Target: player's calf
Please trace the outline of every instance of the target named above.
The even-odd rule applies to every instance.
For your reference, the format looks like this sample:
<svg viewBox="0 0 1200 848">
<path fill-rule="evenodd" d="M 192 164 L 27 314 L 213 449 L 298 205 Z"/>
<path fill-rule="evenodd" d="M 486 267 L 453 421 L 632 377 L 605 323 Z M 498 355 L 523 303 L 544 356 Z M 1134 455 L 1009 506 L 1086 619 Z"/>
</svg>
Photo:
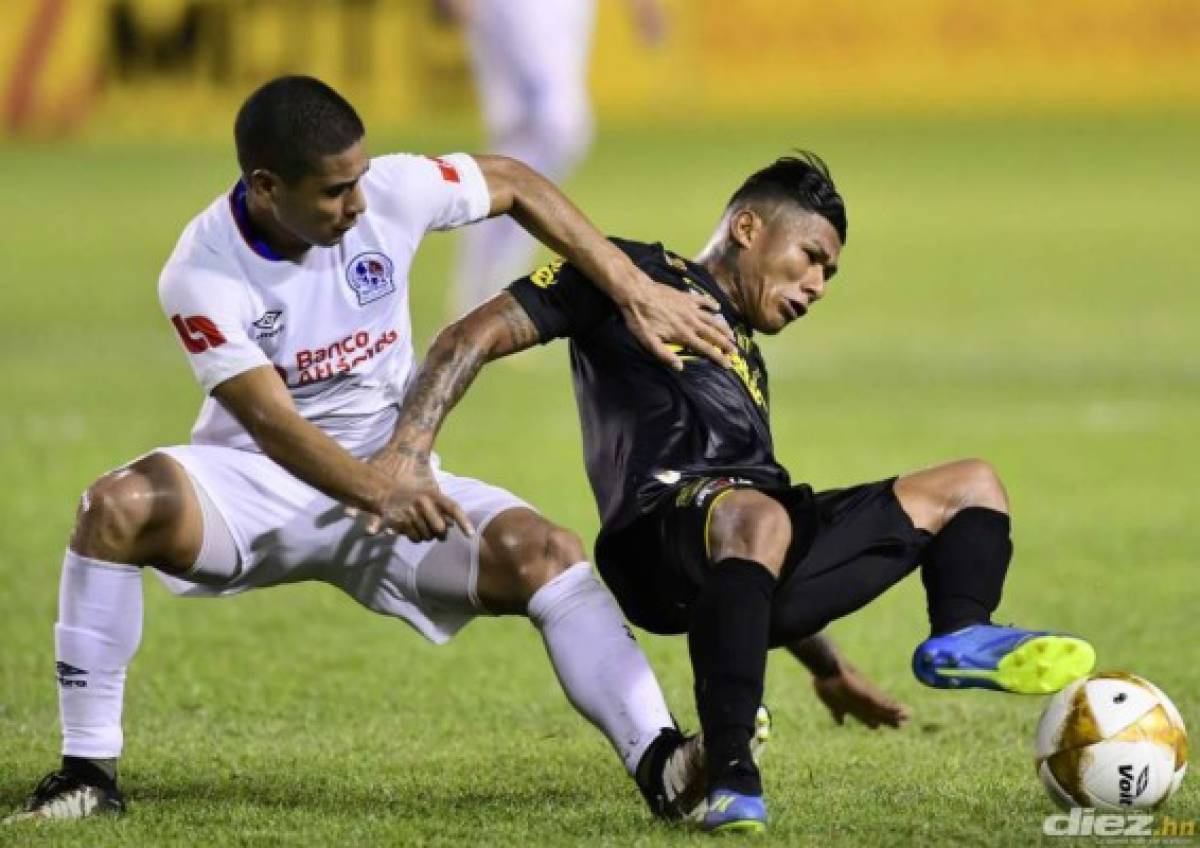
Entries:
<svg viewBox="0 0 1200 848">
<path fill-rule="evenodd" d="M 711 798 L 726 792 L 761 800 L 762 782 L 749 749 L 755 730 L 755 715 L 762 698 L 766 665 L 771 600 L 792 536 L 791 520 L 785 508 L 776 500 L 752 489 L 730 489 L 717 496 L 710 509 L 706 543 L 710 560 L 698 595 L 692 606 L 689 645 L 695 679 L 696 702 L 707 749 L 708 790 Z"/>
<path fill-rule="evenodd" d="M 893 484 L 896 498 L 915 526 L 932 535 L 921 554 L 921 573 L 926 592 L 931 631 L 935 636 L 976 624 L 988 624 L 999 602 L 1012 552 L 1007 496 L 997 474 L 988 463 L 973 459 L 954 462 L 902 476 Z"/>
<path fill-rule="evenodd" d="M 574 534 L 551 523 L 526 508 L 502 512 L 482 531 L 477 596 L 484 607 L 498 614 L 523 612 L 540 632 L 553 666 L 569 702 L 586 718 L 600 728 L 619 754 L 628 773 L 632 776 L 656 739 L 674 734 L 674 724 L 655 677 L 610 593 L 602 586 L 584 556 L 582 544 Z"/>
<path fill-rule="evenodd" d="M 55 653 L 63 736 L 62 767 L 44 778 L 16 819 L 72 819 L 123 812 L 126 806 L 117 784 L 117 762 L 123 746 L 121 719 L 126 668 L 139 647 L 142 629 L 141 566 L 154 565 L 178 572 L 187 571 L 200 549 L 202 519 L 195 495 L 183 469 L 167 456 L 152 454 L 94 481 L 81 500 L 71 541 L 63 560 L 59 596 L 59 616 L 55 626 Z"/>
<path fill-rule="evenodd" d="M 1096 656 L 1088 642 L 1065 634 L 992 625 L 991 617 L 998 605 L 1013 550 L 1007 495 L 998 475 L 991 466 L 980 460 L 962 460 L 901 477 L 894 486 L 897 497 L 915 525 L 933 534 L 921 555 L 921 573 L 926 592 L 931 634 L 913 653 L 913 674 L 926 685 L 938 688 L 988 688 L 1018 693 L 1044 694 L 1056 691 L 1091 670 Z"/>
</svg>

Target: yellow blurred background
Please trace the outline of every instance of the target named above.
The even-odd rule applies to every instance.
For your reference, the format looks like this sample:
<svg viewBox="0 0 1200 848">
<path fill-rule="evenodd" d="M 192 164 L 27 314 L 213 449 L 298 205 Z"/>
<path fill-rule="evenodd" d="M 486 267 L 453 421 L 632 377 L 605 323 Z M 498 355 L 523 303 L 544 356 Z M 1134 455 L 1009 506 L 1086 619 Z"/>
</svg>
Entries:
<svg viewBox="0 0 1200 848">
<path fill-rule="evenodd" d="M 806 113 L 1042 111 L 1180 107 L 1200 104 L 1200 3 L 1195 0 L 809 0 L 665 0 L 671 35 L 660 49 L 647 50 L 636 37 L 620 0 L 600 0 L 591 78 L 600 121 L 716 121 L 747 116 L 803 117 Z M 462 34 L 436 20 L 429 0 L 6 0 L 0 39 L 4 133 L 10 136 L 106 135 L 224 137 L 235 106 L 252 86 L 278 73 L 302 71 L 320 76 L 348 94 L 374 128 L 388 130 L 424 121 L 469 120 L 475 109 Z"/>
</svg>

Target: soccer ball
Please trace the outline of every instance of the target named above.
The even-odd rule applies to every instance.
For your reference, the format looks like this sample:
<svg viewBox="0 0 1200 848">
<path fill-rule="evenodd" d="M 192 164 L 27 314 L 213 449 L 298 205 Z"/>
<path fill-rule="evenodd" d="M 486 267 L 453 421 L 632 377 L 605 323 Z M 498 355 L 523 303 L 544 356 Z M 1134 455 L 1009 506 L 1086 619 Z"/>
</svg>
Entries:
<svg viewBox="0 0 1200 848">
<path fill-rule="evenodd" d="M 1181 715 L 1166 695 L 1152 683 L 1135 675 L 1119 672 L 1101 672 L 1072 683 L 1051 699 L 1038 725 L 1036 741 L 1036 765 L 1041 781 L 1055 802 L 1064 807 L 1088 807 L 1115 811 L 1158 807 L 1177 790 L 1187 769 L 1187 735 Z"/>
</svg>

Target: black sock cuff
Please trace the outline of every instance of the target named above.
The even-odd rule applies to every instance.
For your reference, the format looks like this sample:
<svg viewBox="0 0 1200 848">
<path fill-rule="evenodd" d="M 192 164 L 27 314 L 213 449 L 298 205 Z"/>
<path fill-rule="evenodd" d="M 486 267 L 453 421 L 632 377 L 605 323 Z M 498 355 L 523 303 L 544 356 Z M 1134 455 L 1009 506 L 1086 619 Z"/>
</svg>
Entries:
<svg viewBox="0 0 1200 848">
<path fill-rule="evenodd" d="M 954 548 L 961 544 L 976 545 L 985 540 L 995 540 L 999 543 L 1010 546 L 1011 524 L 1010 514 L 986 507 L 971 506 L 960 510 L 945 524 L 939 532 L 933 535 L 925 547 L 926 555 L 933 554 L 940 548 Z"/>
<path fill-rule="evenodd" d="M 745 580 L 769 595 L 774 592 L 777 580 L 774 574 L 762 563 L 754 560 L 734 557 L 729 557 L 716 562 L 713 566 L 713 572 L 715 576 Z"/>
<path fill-rule="evenodd" d="M 1011 529 L 1011 518 L 1008 513 L 988 507 L 976 506 L 970 506 L 959 510 L 943 528 L 943 532 L 952 525 L 971 528 L 1000 530 L 1007 534 Z"/>
</svg>

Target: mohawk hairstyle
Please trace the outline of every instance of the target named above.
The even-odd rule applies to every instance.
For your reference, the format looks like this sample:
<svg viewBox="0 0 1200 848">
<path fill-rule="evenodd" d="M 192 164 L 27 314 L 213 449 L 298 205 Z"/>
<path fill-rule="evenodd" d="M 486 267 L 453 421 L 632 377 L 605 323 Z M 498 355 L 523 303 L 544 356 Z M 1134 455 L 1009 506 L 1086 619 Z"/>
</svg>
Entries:
<svg viewBox="0 0 1200 848">
<path fill-rule="evenodd" d="M 234 132 L 238 161 L 244 175 L 248 176 L 256 169 L 268 169 L 290 184 L 312 171 L 321 156 L 340 153 L 362 138 L 365 132 L 364 125 L 351 104 L 324 82 L 308 76 L 283 76 L 266 83 L 251 94 L 242 105 L 235 120 Z"/>
<path fill-rule="evenodd" d="M 781 157 L 770 165 L 752 174 L 730 198 L 727 208 L 750 202 L 789 202 L 804 210 L 818 214 L 827 219 L 835 229 L 842 243 L 846 242 L 848 224 L 844 202 L 837 190 L 829 170 L 822 159 L 810 151 L 797 151 L 796 155 Z"/>
</svg>

